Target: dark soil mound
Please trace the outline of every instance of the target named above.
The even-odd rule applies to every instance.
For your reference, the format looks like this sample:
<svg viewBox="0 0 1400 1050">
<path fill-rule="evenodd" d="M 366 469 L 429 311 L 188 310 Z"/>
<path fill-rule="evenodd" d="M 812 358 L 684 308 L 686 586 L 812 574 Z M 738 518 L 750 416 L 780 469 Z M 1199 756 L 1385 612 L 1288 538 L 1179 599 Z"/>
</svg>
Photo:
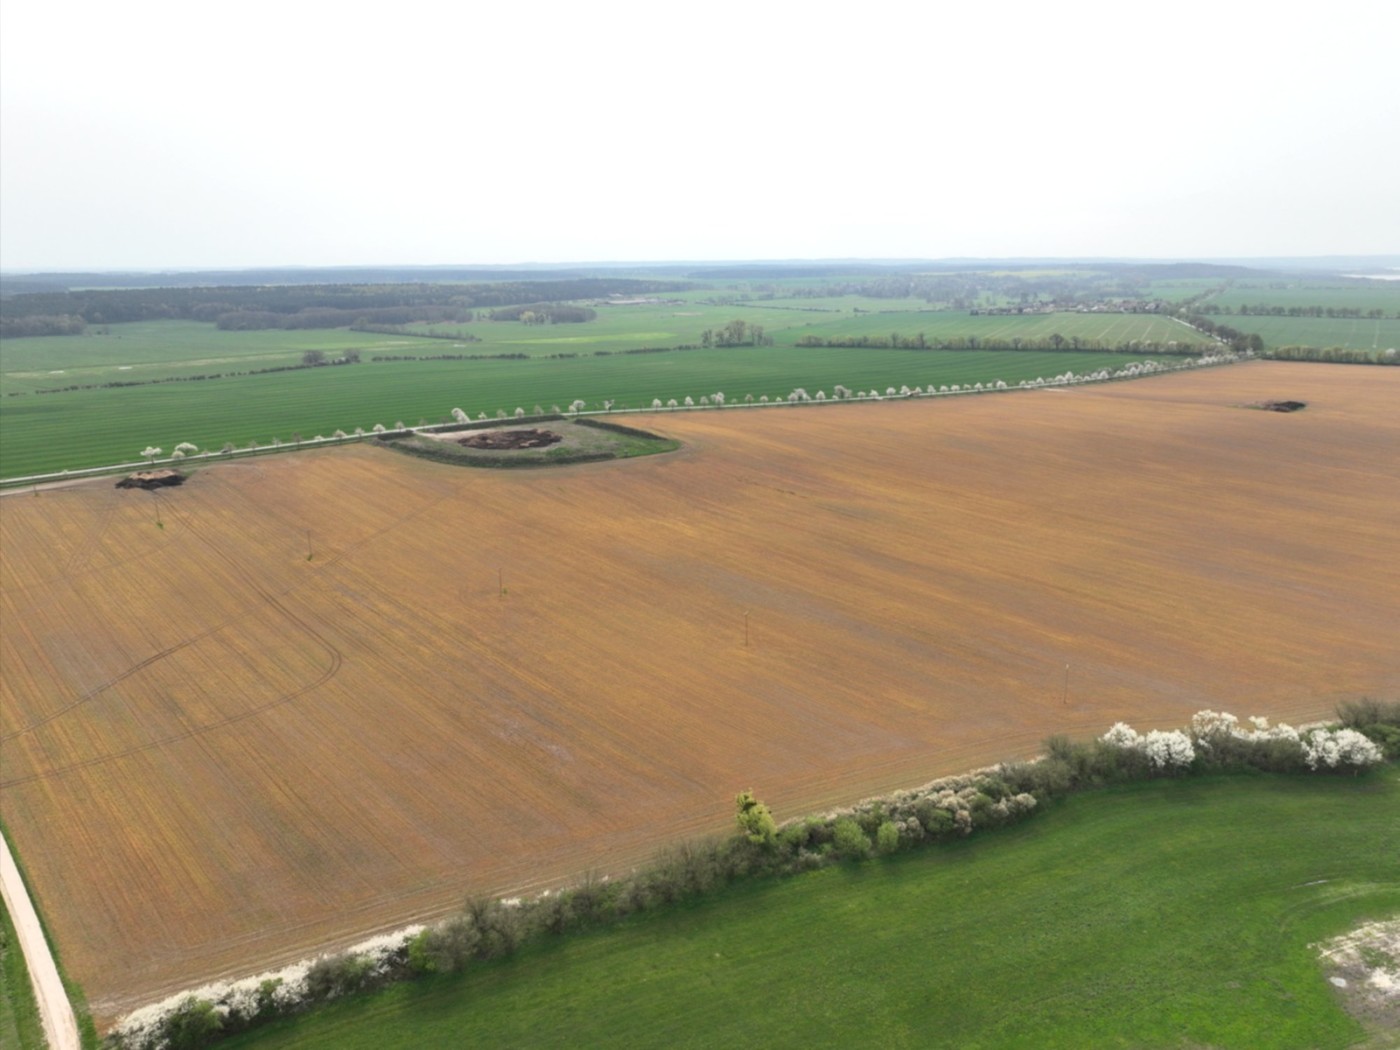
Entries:
<svg viewBox="0 0 1400 1050">
<path fill-rule="evenodd" d="M 1269 411 L 1282 412 L 1291 412 L 1298 411 L 1306 407 L 1306 402 L 1288 400 L 1282 401 L 1267 401 L 1256 403 L 1253 407 Z"/>
<path fill-rule="evenodd" d="M 137 488 L 149 490 L 170 486 L 177 486 L 183 483 L 185 476 L 177 471 L 170 469 L 161 469 L 134 473 L 117 482 L 115 487 L 125 489 L 132 489 Z"/>
<path fill-rule="evenodd" d="M 458 439 L 457 443 L 464 447 L 491 450 L 509 450 L 539 448 L 554 444 L 562 440 L 561 436 L 550 431 L 539 429 L 522 429 L 520 430 L 488 431 Z"/>
</svg>

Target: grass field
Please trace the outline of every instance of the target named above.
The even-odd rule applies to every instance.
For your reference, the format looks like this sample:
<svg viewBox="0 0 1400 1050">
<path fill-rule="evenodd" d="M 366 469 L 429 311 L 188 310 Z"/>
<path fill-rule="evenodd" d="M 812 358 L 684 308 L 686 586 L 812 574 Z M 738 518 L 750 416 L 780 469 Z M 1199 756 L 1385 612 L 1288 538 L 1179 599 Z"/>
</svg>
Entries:
<svg viewBox="0 0 1400 1050">
<path fill-rule="evenodd" d="M 1393 768 L 1366 780 L 1251 777 L 1145 784 L 1073 798 L 1017 828 L 890 861 L 827 870 L 778 884 L 746 885 L 720 899 L 546 947 L 467 976 L 414 985 L 338 1005 L 230 1044 L 230 1050 L 407 1049 L 425 1045 L 697 1047 L 736 1046 L 794 1047 L 831 1046 L 1027 1048 L 1212 1046 L 1226 1050 L 1314 1050 L 1352 1046 L 1364 1033 L 1339 1007 L 1309 945 L 1400 907 L 1400 776 Z"/>
<path fill-rule="evenodd" d="M 192 321 L 161 321 L 107 326 L 106 336 L 98 326 L 83 335 L 0 340 L 0 394 L 114 381 L 133 381 L 172 376 L 251 370 L 297 363 L 305 351 L 318 350 L 334 357 L 346 350 L 357 350 L 366 355 L 373 352 L 394 352 L 406 343 L 404 338 L 340 330 L 230 332 Z"/>
<path fill-rule="evenodd" d="M 986 340 L 1048 339 L 1057 333 L 1067 339 L 1098 340 L 1111 345 L 1136 341 L 1173 342 L 1204 347 L 1216 345 L 1206 337 L 1185 324 L 1152 314 L 1101 314 L 1068 312 L 1034 315 L 971 315 L 965 311 L 927 313 L 894 313 L 862 314 L 857 317 L 811 323 L 810 328 L 790 329 L 783 334 L 796 339 L 808 334 L 830 337 L 867 335 L 888 337 L 892 332 L 909 337 L 923 331 L 929 339 L 946 339 L 973 336 Z"/>
<path fill-rule="evenodd" d="M 1269 349 L 1285 346 L 1303 346 L 1321 348 L 1337 347 L 1367 350 L 1382 350 L 1392 347 L 1400 348 L 1400 320 L 1392 319 L 1336 318 L 1297 318 L 1249 315 L 1216 317 L 1212 319 L 1241 331 L 1259 334 Z"/>
<path fill-rule="evenodd" d="M 752 785 L 782 817 L 1035 751 L 1048 733 L 1098 734 L 1121 717 L 1142 727 L 1183 724 L 1201 706 L 1300 720 L 1326 714 L 1337 700 L 1400 689 L 1393 625 L 1400 620 L 1400 541 L 1393 524 L 1400 474 L 1376 449 L 1400 442 L 1397 370 L 1261 362 L 1135 383 L 997 397 L 635 417 L 637 424 L 685 443 L 679 453 L 544 472 L 470 472 L 357 446 L 210 467 L 161 496 L 93 484 L 3 497 L 0 571 L 0 804 L 68 965 L 100 1019 L 220 972 L 243 972 L 457 906 L 465 893 L 537 888 L 587 869 L 623 870 L 665 842 L 726 827 L 734 791 Z M 1293 416 L 1241 409 L 1245 402 L 1296 397 L 1310 406 Z"/>
<path fill-rule="evenodd" d="M 1391 320 L 1400 312 L 1400 282 L 1374 280 L 1330 281 L 1312 280 L 1233 281 L 1229 288 L 1209 300 L 1210 305 L 1237 309 L 1242 305 L 1259 305 L 1295 307 L 1351 308 L 1366 312 L 1379 308 Z"/>
<path fill-rule="evenodd" d="M 747 394 L 783 398 L 797 386 L 830 392 L 838 382 L 856 389 L 1017 381 L 1124 365 L 1125 356 L 1066 352 L 953 352 L 767 347 L 597 357 L 590 354 L 567 360 L 420 361 L 372 363 L 197 382 L 31 395 L 4 400 L 0 420 L 0 478 L 130 461 L 152 443 L 169 451 L 182 440 L 216 451 L 229 441 L 242 448 L 255 439 L 261 445 L 299 433 L 305 438 L 385 424 L 447 421 L 457 406 L 473 415 L 568 404 L 578 398 L 599 409 L 604 398 L 616 399 L 619 407 L 646 407 L 653 400 L 707 395 L 723 390 L 733 402 Z M 420 340 L 411 349 L 421 354 L 480 352 L 475 343 L 465 352 L 435 340 Z"/>
</svg>

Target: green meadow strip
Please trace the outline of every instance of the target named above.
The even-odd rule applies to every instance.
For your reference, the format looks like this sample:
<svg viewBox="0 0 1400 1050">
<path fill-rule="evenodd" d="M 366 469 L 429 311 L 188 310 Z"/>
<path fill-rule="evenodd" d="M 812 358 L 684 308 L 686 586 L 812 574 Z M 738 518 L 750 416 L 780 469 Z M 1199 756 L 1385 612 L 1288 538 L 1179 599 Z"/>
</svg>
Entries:
<svg viewBox="0 0 1400 1050">
<path fill-rule="evenodd" d="M 1363 921 L 1400 910 L 1400 771 L 1393 766 L 1363 778 L 1259 774 L 1155 781 L 1099 789 L 1055 803 L 1033 821 L 919 852 L 825 869 L 791 880 L 742 882 L 714 897 L 531 949 L 463 975 L 441 976 L 346 1000 L 223 1044 L 231 1048 L 407 1048 L 433 1045 L 695 1047 L 895 1046 L 1008 1048 L 1157 1047 L 1206 1046 L 1255 1050 L 1347 1047 L 1364 1033 L 1339 1007 L 1310 946 Z"/>
</svg>

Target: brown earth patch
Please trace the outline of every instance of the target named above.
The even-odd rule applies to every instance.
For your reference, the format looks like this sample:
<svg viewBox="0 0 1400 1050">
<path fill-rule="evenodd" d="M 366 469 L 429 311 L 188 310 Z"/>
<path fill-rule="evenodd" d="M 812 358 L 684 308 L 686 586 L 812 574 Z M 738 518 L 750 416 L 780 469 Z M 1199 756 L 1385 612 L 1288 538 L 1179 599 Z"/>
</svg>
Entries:
<svg viewBox="0 0 1400 1050">
<path fill-rule="evenodd" d="M 457 907 L 467 892 L 530 891 L 587 869 L 622 870 L 684 836 L 728 831 L 734 792 L 753 786 L 781 818 L 1030 753 L 1051 733 L 1098 734 L 1119 718 L 1141 729 L 1180 726 L 1202 706 L 1298 722 L 1327 715 L 1337 700 L 1399 692 L 1400 462 L 1379 451 L 1400 446 L 1400 369 L 1261 362 L 1075 392 L 644 417 L 639 425 L 685 441 L 683 453 L 541 473 L 457 471 L 360 447 L 209 467 L 153 527 L 145 510 L 105 485 L 72 487 L 5 503 L 0 532 L 0 807 L 63 957 L 100 1019 L 222 973 L 242 974 Z M 1287 421 L 1236 408 L 1264 389 L 1308 388 L 1309 411 Z"/>
<path fill-rule="evenodd" d="M 133 473 L 115 483 L 115 487 L 119 489 L 132 489 L 136 488 L 148 490 L 181 485 L 186 479 L 184 475 L 172 469 L 159 469 Z"/>
<path fill-rule="evenodd" d="M 558 443 L 563 440 L 561 435 L 550 431 L 536 428 L 484 431 L 455 439 L 455 444 L 474 449 L 505 450 L 530 449 L 544 447 Z"/>
</svg>

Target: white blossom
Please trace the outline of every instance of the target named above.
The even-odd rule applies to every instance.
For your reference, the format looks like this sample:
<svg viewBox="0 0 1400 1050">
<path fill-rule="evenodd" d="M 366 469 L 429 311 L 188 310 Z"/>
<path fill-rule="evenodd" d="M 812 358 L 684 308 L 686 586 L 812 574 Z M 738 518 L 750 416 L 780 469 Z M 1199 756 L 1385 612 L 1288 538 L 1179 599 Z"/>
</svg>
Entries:
<svg viewBox="0 0 1400 1050">
<path fill-rule="evenodd" d="M 1121 721 L 1116 723 L 1101 738 L 1104 742 L 1119 748 L 1138 748 L 1141 744 L 1141 737 L 1132 727 Z"/>
<path fill-rule="evenodd" d="M 1357 731 L 1347 728 L 1334 729 L 1318 728 L 1310 731 L 1301 738 L 1304 757 L 1310 769 L 1327 768 L 1359 768 L 1378 763 L 1382 760 L 1383 754 L 1379 746 Z"/>
<path fill-rule="evenodd" d="M 1143 739 L 1142 747 L 1153 767 L 1160 769 L 1172 769 L 1189 767 L 1196 757 L 1190 738 L 1180 730 L 1162 731 L 1152 730 Z"/>
</svg>

